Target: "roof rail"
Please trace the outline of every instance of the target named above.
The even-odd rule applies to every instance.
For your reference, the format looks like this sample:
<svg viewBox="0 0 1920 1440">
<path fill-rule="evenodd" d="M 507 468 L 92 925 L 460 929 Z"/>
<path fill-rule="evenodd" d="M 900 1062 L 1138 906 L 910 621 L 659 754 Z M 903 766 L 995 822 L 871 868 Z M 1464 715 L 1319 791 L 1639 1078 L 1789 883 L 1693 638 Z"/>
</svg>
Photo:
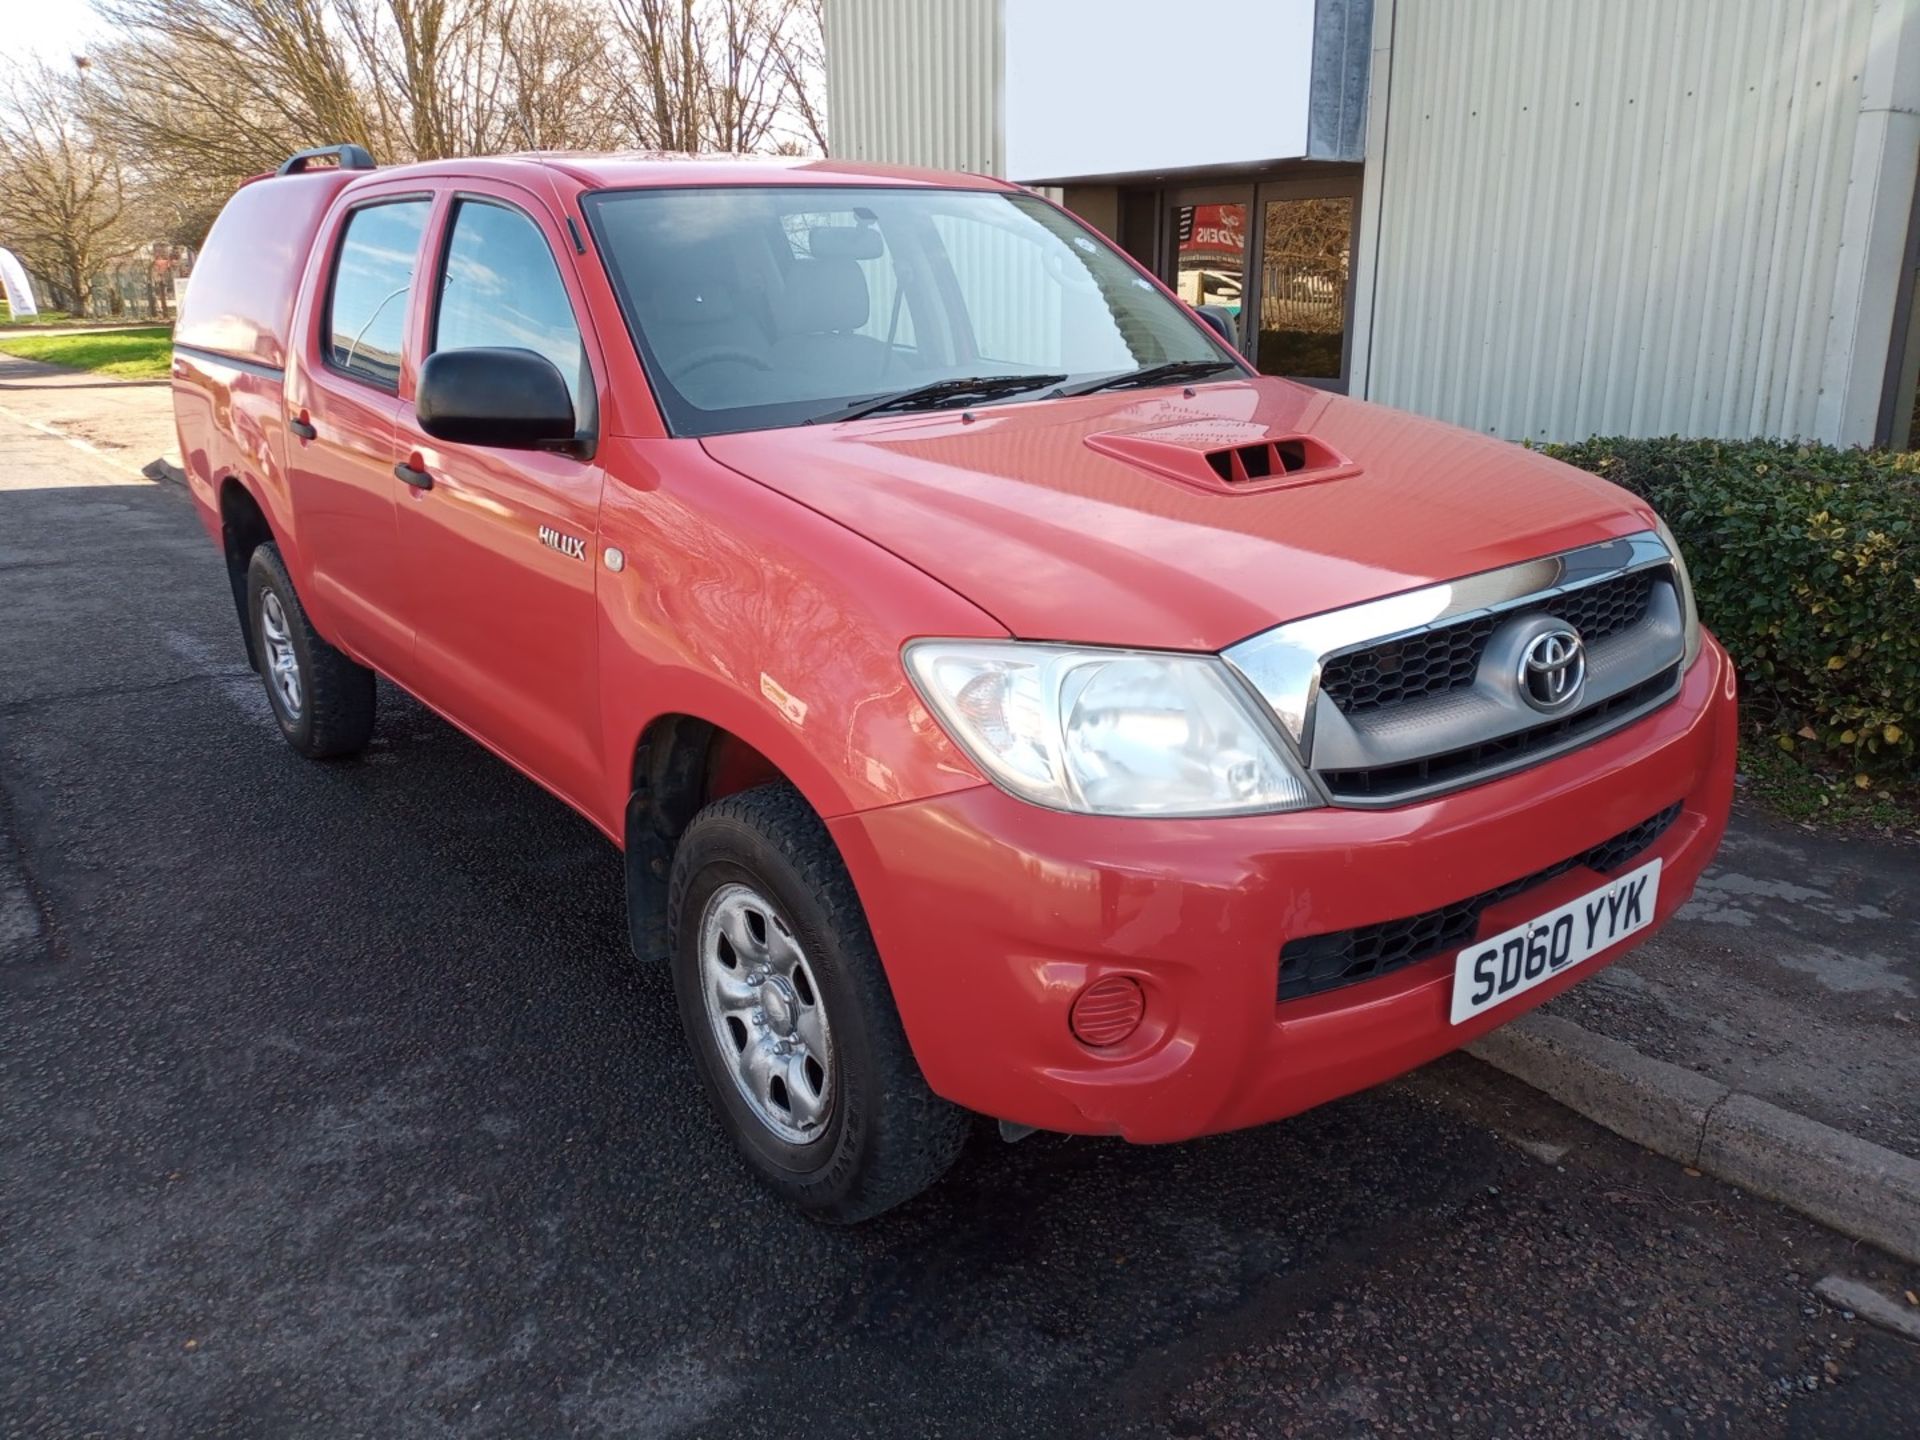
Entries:
<svg viewBox="0 0 1920 1440">
<path fill-rule="evenodd" d="M 281 164 L 275 174 L 282 176 L 301 173 L 316 168 L 335 168 L 343 170 L 371 170 L 377 168 L 374 158 L 365 148 L 351 143 L 303 150 L 294 154 Z M 314 161 L 332 159 L 333 165 L 315 167 Z"/>
</svg>

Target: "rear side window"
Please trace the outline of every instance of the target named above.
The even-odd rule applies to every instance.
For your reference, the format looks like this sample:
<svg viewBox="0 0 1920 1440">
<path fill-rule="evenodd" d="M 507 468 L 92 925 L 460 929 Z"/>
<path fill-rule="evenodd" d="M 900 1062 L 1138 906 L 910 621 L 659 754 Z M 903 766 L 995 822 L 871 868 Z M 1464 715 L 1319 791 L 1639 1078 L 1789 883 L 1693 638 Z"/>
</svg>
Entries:
<svg viewBox="0 0 1920 1440">
<path fill-rule="evenodd" d="M 539 228 L 523 213 L 497 204 L 464 200 L 457 209 L 447 249 L 432 350 L 495 347 L 529 349 L 549 359 L 567 381 L 577 416 L 581 413 L 584 355 L 580 331 L 551 251 Z"/>
<path fill-rule="evenodd" d="M 408 300 L 430 202 L 423 198 L 366 206 L 353 212 L 344 231 L 330 291 L 328 358 L 333 367 L 390 391 L 397 388 Z"/>
</svg>

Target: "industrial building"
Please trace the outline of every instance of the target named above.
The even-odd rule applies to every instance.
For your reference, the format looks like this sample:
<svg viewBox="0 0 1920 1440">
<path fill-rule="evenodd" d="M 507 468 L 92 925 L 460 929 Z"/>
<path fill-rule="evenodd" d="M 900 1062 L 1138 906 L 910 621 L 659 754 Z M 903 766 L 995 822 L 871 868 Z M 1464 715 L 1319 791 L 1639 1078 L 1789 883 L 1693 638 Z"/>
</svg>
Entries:
<svg viewBox="0 0 1920 1440">
<path fill-rule="evenodd" d="M 1217 0 L 1191 8 L 1141 0 L 826 0 L 830 134 L 835 157 L 987 172 L 1047 188 L 1195 303 L 1225 307 L 1257 367 L 1515 439 L 1570 440 L 1594 434 L 1805 437 L 1843 444 L 1908 443 L 1920 346 L 1914 303 L 1920 139 L 1920 0 Z"/>
</svg>

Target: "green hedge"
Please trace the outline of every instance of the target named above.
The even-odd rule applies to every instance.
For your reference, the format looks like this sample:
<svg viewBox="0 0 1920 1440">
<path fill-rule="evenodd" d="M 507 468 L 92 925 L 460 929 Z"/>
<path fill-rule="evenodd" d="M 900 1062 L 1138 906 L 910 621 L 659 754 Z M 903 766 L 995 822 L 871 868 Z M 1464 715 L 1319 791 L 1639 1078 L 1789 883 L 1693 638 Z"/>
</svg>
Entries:
<svg viewBox="0 0 1920 1440">
<path fill-rule="evenodd" d="M 1850 766 L 1866 786 L 1873 778 L 1920 779 L 1920 591 L 1920 455 L 1841 450 L 1776 442 L 1595 439 L 1581 444 L 1546 446 L 1545 453 L 1605 477 L 1649 500 L 1673 529 L 1689 564 L 1703 620 L 1736 659 L 1748 718 L 1770 729 L 1785 748 L 1807 750 Z"/>
</svg>

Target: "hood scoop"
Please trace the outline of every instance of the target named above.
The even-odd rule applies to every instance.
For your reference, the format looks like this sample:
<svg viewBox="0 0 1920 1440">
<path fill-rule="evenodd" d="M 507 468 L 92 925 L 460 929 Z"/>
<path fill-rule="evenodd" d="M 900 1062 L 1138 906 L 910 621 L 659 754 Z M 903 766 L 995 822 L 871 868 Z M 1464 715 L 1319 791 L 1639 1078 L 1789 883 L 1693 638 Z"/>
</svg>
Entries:
<svg viewBox="0 0 1920 1440">
<path fill-rule="evenodd" d="M 1361 468 L 1309 433 L 1275 434 L 1249 422 L 1206 420 L 1131 431 L 1097 433 L 1086 436 L 1083 443 L 1096 451 L 1208 493 L 1254 493 L 1318 483 L 1358 475 Z"/>
</svg>

